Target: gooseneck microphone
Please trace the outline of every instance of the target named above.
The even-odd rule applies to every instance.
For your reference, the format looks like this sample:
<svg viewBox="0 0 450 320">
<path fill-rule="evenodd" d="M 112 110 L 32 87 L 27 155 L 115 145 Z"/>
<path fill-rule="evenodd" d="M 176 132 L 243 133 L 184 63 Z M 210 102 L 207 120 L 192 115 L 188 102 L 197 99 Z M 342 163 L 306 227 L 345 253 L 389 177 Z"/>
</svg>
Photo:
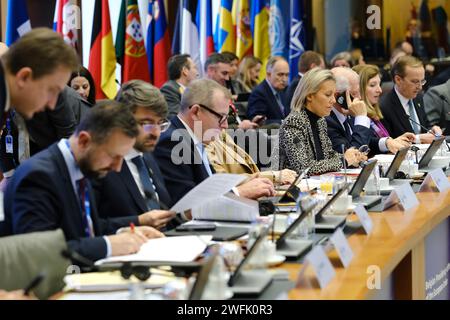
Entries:
<svg viewBox="0 0 450 320">
<path fill-rule="evenodd" d="M 418 122 L 410 118 L 412 117 L 408 116 L 407 116 L 411 122 L 412 122 L 420 126 L 420 127 L 433 135 L 435 136 L 433 137 L 439 137 L 440 135 L 435 134 L 432 130 L 427 128 Z M 446 145 L 450 153 L 450 147 L 446 140 L 444 140 L 444 142 Z M 444 132 L 446 128 L 444 128 L 443 131 Z"/>
</svg>

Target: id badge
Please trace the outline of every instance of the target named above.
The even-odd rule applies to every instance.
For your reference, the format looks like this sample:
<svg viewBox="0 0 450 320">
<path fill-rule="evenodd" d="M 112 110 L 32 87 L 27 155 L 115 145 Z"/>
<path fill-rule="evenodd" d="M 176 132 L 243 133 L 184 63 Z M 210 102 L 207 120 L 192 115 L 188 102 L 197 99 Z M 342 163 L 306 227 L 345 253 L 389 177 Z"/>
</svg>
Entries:
<svg viewBox="0 0 450 320">
<path fill-rule="evenodd" d="M 12 136 L 8 134 L 5 138 L 6 153 L 11 154 L 13 154 L 13 138 Z"/>
</svg>

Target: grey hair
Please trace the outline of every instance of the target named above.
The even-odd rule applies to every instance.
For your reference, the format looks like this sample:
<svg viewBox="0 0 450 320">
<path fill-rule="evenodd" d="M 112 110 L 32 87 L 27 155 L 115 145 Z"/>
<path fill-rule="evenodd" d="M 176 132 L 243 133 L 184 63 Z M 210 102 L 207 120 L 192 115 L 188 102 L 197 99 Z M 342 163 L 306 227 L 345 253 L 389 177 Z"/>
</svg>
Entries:
<svg viewBox="0 0 450 320">
<path fill-rule="evenodd" d="M 186 89 L 183 94 L 181 101 L 181 112 L 185 112 L 188 108 L 195 104 L 202 104 L 209 107 L 214 108 L 213 101 L 214 93 L 218 91 L 223 93 L 226 98 L 231 100 L 232 97 L 230 92 L 224 87 L 216 82 L 212 80 L 206 79 L 199 79 L 193 81 Z"/>
<path fill-rule="evenodd" d="M 272 72 L 275 65 L 278 61 L 283 61 L 287 62 L 285 58 L 281 56 L 272 56 L 268 61 L 266 67 L 266 73 L 268 72 Z"/>
<path fill-rule="evenodd" d="M 139 106 L 150 110 L 162 118 L 166 118 L 168 114 L 168 106 L 166 101 L 164 97 L 158 89 L 152 85 L 144 81 L 140 80 L 132 80 L 123 84 L 119 92 L 116 97 L 116 101 L 123 103 L 128 107 L 133 114 Z"/>
<path fill-rule="evenodd" d="M 335 82 L 336 80 L 333 74 L 330 70 L 317 68 L 314 68 L 306 73 L 305 73 L 295 91 L 293 97 L 291 105 L 291 109 L 298 112 L 299 111 L 306 106 L 306 99 L 309 95 L 317 93 L 320 89 L 321 85 L 325 82 L 330 80 Z"/>
</svg>

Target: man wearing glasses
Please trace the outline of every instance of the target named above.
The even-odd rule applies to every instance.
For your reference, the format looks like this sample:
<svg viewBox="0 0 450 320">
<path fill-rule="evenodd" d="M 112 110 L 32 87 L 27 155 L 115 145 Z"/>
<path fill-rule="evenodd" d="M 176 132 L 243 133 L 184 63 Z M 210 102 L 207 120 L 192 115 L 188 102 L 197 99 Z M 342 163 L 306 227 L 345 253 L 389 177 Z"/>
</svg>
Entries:
<svg viewBox="0 0 450 320">
<path fill-rule="evenodd" d="M 103 218 L 110 218 L 128 216 L 136 216 L 140 225 L 147 225 L 159 229 L 164 229 L 176 214 L 171 211 L 165 210 L 171 203 L 171 198 L 165 186 L 162 175 L 152 153 L 158 141 L 160 134 L 168 129 L 170 124 L 166 119 L 168 112 L 168 106 L 163 96 L 157 88 L 141 80 L 133 80 L 124 84 L 117 96 L 116 100 L 123 103 L 133 114 L 139 126 L 139 134 L 136 139 L 134 146 L 126 156 L 120 172 L 111 172 L 103 179 L 97 180 L 94 184 L 99 210 L 99 215 Z"/>
<path fill-rule="evenodd" d="M 213 80 L 201 79 L 192 82 L 184 92 L 181 102 L 181 110 L 177 117 L 172 117 L 170 128 L 162 134 L 154 153 L 165 180 L 166 185 L 170 192 L 173 205 L 193 188 L 211 175 L 215 173 L 209 162 L 205 146 L 218 137 L 222 130 L 228 128 L 228 113 L 231 96 L 230 91 Z M 254 199 L 265 196 L 273 196 L 275 192 L 271 180 L 258 178 L 242 184 L 233 190 L 238 196 Z"/>
<path fill-rule="evenodd" d="M 441 135 L 443 130 L 438 126 L 430 127 L 424 108 L 423 97 L 421 93 L 423 85 L 425 85 L 425 71 L 422 62 L 416 58 L 411 56 L 404 56 L 399 59 L 392 69 L 392 75 L 395 85 L 393 90 L 384 96 L 381 100 L 380 105 L 384 118 L 382 122 L 393 138 L 400 136 L 406 132 L 411 132 L 416 134 L 416 143 L 428 144 L 432 142 L 436 135 Z"/>
</svg>

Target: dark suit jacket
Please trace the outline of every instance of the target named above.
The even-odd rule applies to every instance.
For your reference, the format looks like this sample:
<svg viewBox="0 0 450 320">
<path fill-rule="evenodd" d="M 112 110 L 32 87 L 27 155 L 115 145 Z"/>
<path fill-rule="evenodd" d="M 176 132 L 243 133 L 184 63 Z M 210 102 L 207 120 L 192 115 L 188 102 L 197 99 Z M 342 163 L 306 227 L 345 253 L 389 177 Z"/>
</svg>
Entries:
<svg viewBox="0 0 450 320">
<path fill-rule="evenodd" d="M 168 105 L 169 113 L 169 117 L 172 117 L 177 115 L 180 110 L 181 96 L 182 96 L 180 90 L 181 86 L 175 81 L 173 80 L 169 80 L 162 86 L 160 90 L 161 92 L 164 96 Z"/>
<path fill-rule="evenodd" d="M 145 201 L 140 192 L 137 186 L 126 162 L 124 161 L 120 172 L 111 172 L 104 178 L 93 182 L 94 190 L 96 194 L 96 199 L 98 203 L 100 217 L 105 218 L 132 216 L 137 216 L 148 211 Z M 159 197 L 160 202 L 167 206 L 171 204 L 170 196 L 165 186 L 161 172 L 152 154 L 147 152 L 143 157 L 148 167 L 152 172 L 152 179 Z"/>
<path fill-rule="evenodd" d="M 5 109 L 7 93 L 6 90 L 6 86 L 5 81 L 6 81 L 5 77 L 5 73 L 1 62 L 0 64 L 0 130 L 2 126 L 3 127 L 5 121 L 3 115 Z"/>
<path fill-rule="evenodd" d="M 88 111 L 84 108 L 88 108 L 87 104 L 77 92 L 67 86 L 59 96 L 54 110 L 48 110 L 35 114 L 31 120 L 26 121 L 26 125 L 30 136 L 30 154 L 31 156 L 43 150 L 61 139 L 70 137 L 78 124 L 77 116 L 74 111 L 76 109 L 84 114 Z M 0 166 L 3 172 L 6 172 L 16 168 L 20 164 L 18 160 L 18 131 L 12 117 L 10 117 L 11 130 L 14 146 L 12 155 L 5 152 L 5 138 L 8 130 L 4 130 L 0 142 L 1 147 L 0 154 Z"/>
<path fill-rule="evenodd" d="M 287 98 L 286 97 L 287 105 L 290 106 L 296 89 L 301 79 L 301 75 L 297 75 L 292 81 L 287 90 L 286 94 Z"/>
<path fill-rule="evenodd" d="M 276 123 L 281 124 L 281 122 L 290 112 L 290 107 L 287 103 L 285 91 L 281 92 L 281 97 L 282 103 L 285 107 L 283 115 L 276 100 L 276 99 L 269 85 L 265 79 L 264 81 L 255 88 L 252 92 L 249 98 L 247 114 L 249 119 L 253 119 L 256 115 L 263 115 L 267 117 L 266 124 Z"/>
<path fill-rule="evenodd" d="M 392 138 L 396 138 L 407 132 L 414 132 L 410 122 L 406 113 L 395 90 L 393 90 L 381 98 L 380 105 L 383 116 L 382 122 Z M 420 123 L 429 129 L 429 124 L 424 109 L 423 96 L 418 95 L 413 101 Z M 426 133 L 425 129 L 421 128 L 421 133 Z"/>
<path fill-rule="evenodd" d="M 204 180 L 209 176 L 202 162 L 201 156 L 197 150 L 191 137 L 178 117 L 171 118 L 171 125 L 169 129 L 161 135 L 160 139 L 154 152 L 155 157 L 161 170 L 167 188 L 170 192 L 172 203 L 168 206 L 172 206 L 193 188 Z M 171 152 L 174 151 L 173 158 Z M 180 163 L 173 163 L 175 161 Z"/>
<path fill-rule="evenodd" d="M 342 153 L 342 144 L 344 144 L 346 149 L 353 147 L 357 148 L 357 149 L 363 145 L 368 145 L 372 152 L 379 153 L 379 149 L 378 144 L 379 139 L 373 135 L 371 128 L 367 128 L 363 126 L 357 125 L 354 124 L 355 118 L 351 117 L 349 123 L 352 131 L 352 135 L 351 140 L 348 139 L 345 130 L 339 121 L 333 110 L 327 118 L 326 116 L 327 126 L 327 131 L 333 145 L 333 149 L 337 152 Z"/>
<path fill-rule="evenodd" d="M 83 231 L 82 216 L 77 195 L 73 189 L 68 170 L 63 157 L 57 145 L 55 144 L 25 162 L 18 168 L 8 184 L 4 198 L 5 220 L 3 234 L 17 234 L 51 230 L 61 228 L 68 242 L 69 247 L 91 260 L 96 260 L 105 257 L 107 250 L 105 240 L 99 235 L 106 235 L 114 233 L 120 227 L 128 226 L 130 222 L 137 223 L 136 219 L 128 217 L 104 220 L 98 217 L 94 195 L 89 183 L 88 185 L 90 196 L 91 217 L 94 225 L 95 234 L 100 236 L 92 238 L 86 238 Z"/>
</svg>

